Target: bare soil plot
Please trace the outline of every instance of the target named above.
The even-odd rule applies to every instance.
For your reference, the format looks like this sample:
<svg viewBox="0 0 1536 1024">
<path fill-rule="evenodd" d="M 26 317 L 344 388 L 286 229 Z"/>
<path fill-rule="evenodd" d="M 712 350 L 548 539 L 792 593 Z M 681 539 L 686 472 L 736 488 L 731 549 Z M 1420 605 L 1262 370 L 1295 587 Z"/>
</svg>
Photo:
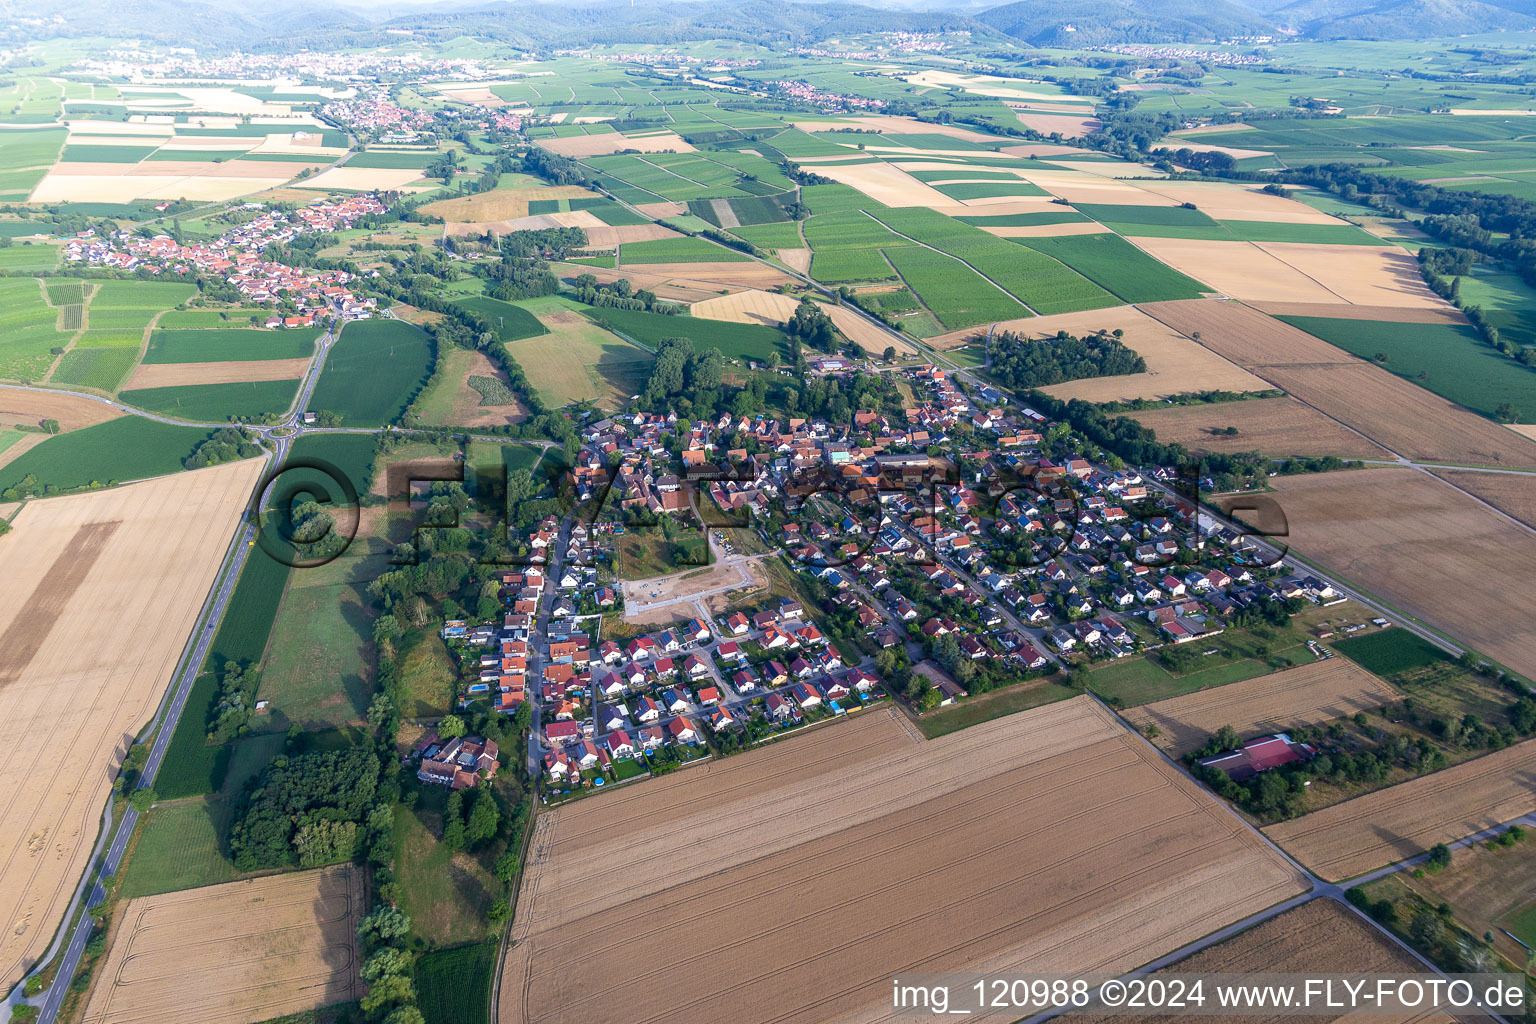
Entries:
<svg viewBox="0 0 1536 1024">
<path fill-rule="evenodd" d="M 580 801 L 539 817 L 518 906 L 513 945 L 503 973 L 499 1019 L 504 1022 L 597 1020 L 619 999 L 634 1022 L 761 1020 L 761 1006 L 773 1005 L 779 1023 L 885 1019 L 893 971 L 1118 970 L 1131 967 L 1303 890 L 1298 873 L 1091 699 L 1082 696 L 920 743 L 885 712 L 628 789 L 613 799 Z"/>
<path fill-rule="evenodd" d="M 1319 303 L 1345 303 L 1345 298 L 1251 242 L 1172 238 L 1130 237 L 1130 241 L 1160 261 L 1215 288 L 1220 293 L 1244 300 Z M 1102 198 L 1094 198 L 1092 202 L 1107 202 Z"/>
<path fill-rule="evenodd" d="M 1295 858 L 1324 878 L 1338 881 L 1423 852 L 1437 843 L 1448 842 L 1536 811 L 1536 792 L 1531 781 L 1536 771 L 1536 741 L 1529 740 L 1493 753 L 1269 827 L 1263 831 Z"/>
<path fill-rule="evenodd" d="M 788 267 L 803 275 L 808 275 L 813 251 L 808 248 L 791 248 L 777 250 L 778 258 Z"/>
<path fill-rule="evenodd" d="M 1424 282 L 1415 257 L 1397 246 L 1380 247 L 1307 243 L 1266 243 L 1253 244 L 1311 279 L 1325 283 L 1329 289 L 1349 303 L 1365 305 L 1388 305 L 1443 309 L 1447 306 Z"/>
<path fill-rule="evenodd" d="M 1243 974 L 1274 973 L 1305 974 L 1341 973 L 1354 974 L 1394 974 L 1417 973 L 1424 969 L 1418 961 L 1345 905 L 1325 897 L 1305 903 L 1222 942 L 1202 950 L 1156 973 L 1160 976 L 1215 973 Z M 1202 1019 L 1217 1024 L 1282 1024 L 1296 1017 L 1248 1012 L 1241 1015 L 1202 1015 Z M 1072 1015 L 1083 1024 L 1166 1024 L 1168 1017 L 1121 1015 L 1110 1017 L 1088 1017 Z M 1431 1013 L 1415 1018 L 1390 1017 L 1394 1024 L 1445 1019 L 1443 1015 Z M 1338 1019 L 1336 1015 L 1307 1016 L 1311 1022 Z"/>
<path fill-rule="evenodd" d="M 1141 730 L 1155 724 L 1161 733 L 1153 741 L 1177 757 L 1203 746 L 1214 732 L 1229 724 L 1245 737 L 1264 732 L 1280 731 L 1298 725 L 1317 725 L 1361 711 L 1374 710 L 1400 697 L 1387 683 L 1343 657 L 1335 657 L 1295 668 L 1127 709 L 1122 715 Z"/>
<path fill-rule="evenodd" d="M 24 424 L 30 426 L 41 426 L 43 419 L 56 419 L 63 432 L 97 424 L 121 415 L 121 411 L 105 403 L 63 393 L 54 394 L 10 388 L 0 388 L 0 425 Z"/>
<path fill-rule="evenodd" d="M 1357 361 L 1351 354 L 1297 328 L 1266 315 L 1243 303 L 1202 299 L 1143 304 L 1140 310 L 1189 337 L 1199 333 L 1199 343 L 1242 366 L 1347 362 Z"/>
<path fill-rule="evenodd" d="M 1337 456 L 1343 458 L 1388 459 L 1386 450 L 1332 419 L 1288 396 L 1233 402 L 1185 405 L 1128 414 L 1155 432 L 1160 442 L 1184 444 L 1192 452 L 1236 453 L 1256 450 L 1274 456 Z M 1236 436 L 1216 432 L 1236 426 Z"/>
<path fill-rule="evenodd" d="M 815 165 L 817 174 L 851 186 L 878 202 L 891 207 L 937 206 L 954 205 L 954 200 L 890 163 L 877 161 L 872 163 L 837 165 Z"/>
<path fill-rule="evenodd" d="M 1528 584 L 1536 575 L 1536 534 L 1427 474 L 1403 467 L 1274 478 L 1275 498 L 1288 519 L 1288 545 L 1352 582 L 1525 675 L 1536 675 L 1536 634 L 1528 626 L 1536 617 L 1536 592 Z"/>
<path fill-rule="evenodd" d="M 1217 220 L 1261 221 L 1274 223 L 1340 225 L 1342 221 L 1297 201 L 1263 192 L 1262 187 L 1220 182 L 1162 181 L 1142 184 L 1141 188 L 1178 204 L 1193 203 L 1200 211 Z"/>
<path fill-rule="evenodd" d="M 1442 304 L 1439 308 L 1423 307 L 1352 305 L 1343 306 L 1325 303 L 1279 302 L 1252 302 L 1251 307 L 1271 316 L 1313 316 L 1383 322 L 1464 324 L 1468 322 L 1461 312 L 1448 304 Z"/>
<path fill-rule="evenodd" d="M 659 201 L 651 203 L 637 204 L 634 208 L 643 215 L 658 219 L 680 216 L 688 212 L 685 204 L 668 201 Z"/>
<path fill-rule="evenodd" d="M 716 561 L 706 568 L 688 570 L 667 576 L 637 581 L 626 581 L 621 584 L 625 597 L 624 620 L 634 622 L 648 621 L 657 611 L 666 608 L 689 615 L 694 614 L 693 599 L 715 597 L 727 592 L 734 592 L 732 600 L 741 600 L 741 592 L 765 588 L 768 584 L 763 572 L 754 562 L 734 560 Z"/>
<path fill-rule="evenodd" d="M 0 549 L 0 571 L 10 599 L 0 606 L 0 780 L 0 921 L 0 988 L 9 988 L 46 948 L 88 860 L 106 794 L 131 738 L 154 713 L 262 468 L 258 459 L 96 492 L 34 501 L 18 513 Z M 35 739 L 43 734 L 70 756 L 38 772 Z"/>
<path fill-rule="evenodd" d="M 796 297 L 753 289 L 696 303 L 692 307 L 693 316 L 731 322 L 777 326 L 789 321 L 801 300 Z M 916 349 L 903 339 L 887 332 L 847 308 L 823 305 L 822 307 L 839 331 L 866 351 L 878 355 L 887 347 L 894 347 L 900 355 L 916 355 Z"/>
<path fill-rule="evenodd" d="M 1253 366 L 1252 371 L 1309 405 L 1355 429 L 1390 450 L 1416 460 L 1524 468 L 1536 467 L 1536 443 L 1363 360 L 1348 364 Z"/>
<path fill-rule="evenodd" d="M 1435 470 L 1435 475 L 1487 502 L 1506 514 L 1536 529 L 1536 474 L 1485 473 L 1471 470 Z"/>
<path fill-rule="evenodd" d="M 574 158 L 600 156 L 631 150 L 645 153 L 664 152 L 694 152 L 695 148 L 681 137 L 670 131 L 638 137 L 628 137 L 612 131 L 596 134 L 544 139 L 537 140 L 537 145 L 550 152 Z"/>
<path fill-rule="evenodd" d="M 194 1020 L 211 1024 L 248 1024 L 358 998 L 366 991 L 359 974 L 361 958 L 356 943 L 356 924 L 368 912 L 364 869 L 348 866 L 276 875 L 129 900 L 85 1010 L 85 1024 L 124 1024 L 137 1021 Z"/>
<path fill-rule="evenodd" d="M 277 380 L 297 380 L 303 377 L 310 363 L 309 359 L 298 358 L 289 360 L 235 361 L 206 363 L 142 364 L 137 368 L 126 386 L 125 390 L 171 386 Z"/>
</svg>

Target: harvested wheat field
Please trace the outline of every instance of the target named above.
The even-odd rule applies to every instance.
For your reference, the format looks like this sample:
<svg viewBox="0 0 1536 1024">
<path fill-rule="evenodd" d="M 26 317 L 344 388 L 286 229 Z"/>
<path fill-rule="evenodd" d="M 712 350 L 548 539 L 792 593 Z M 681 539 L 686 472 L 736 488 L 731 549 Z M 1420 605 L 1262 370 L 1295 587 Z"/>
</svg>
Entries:
<svg viewBox="0 0 1536 1024">
<path fill-rule="evenodd" d="M 1205 299 L 1195 299 L 1143 304 L 1141 310 L 1171 328 L 1189 336 L 1198 335 L 1201 344 L 1241 366 L 1355 362 L 1356 358 L 1346 351 L 1288 324 L 1275 319 L 1244 303 Z M 1324 308 L 1339 309 L 1335 304 Z"/>
<path fill-rule="evenodd" d="M 731 322 L 778 326 L 791 318 L 800 301 L 797 297 L 753 289 L 696 303 L 690 308 L 695 317 Z M 835 327 L 849 339 L 866 351 L 878 355 L 887 347 L 894 347 L 900 356 L 915 355 L 917 351 L 909 342 L 883 329 L 844 307 L 822 305 Z"/>
<path fill-rule="evenodd" d="M 1092 222 L 1066 222 L 1055 224 L 1002 226 L 991 227 L 981 224 L 982 229 L 1000 237 L 1015 238 L 1040 237 L 1054 237 L 1074 235 L 1101 234 L 1105 231 L 1102 225 Z"/>
<path fill-rule="evenodd" d="M 1344 222 L 1328 214 L 1291 199 L 1264 193 L 1261 186 L 1248 187 L 1240 184 L 1219 182 L 1169 181 L 1143 184 L 1142 189 L 1178 204 L 1193 203 L 1200 211 L 1217 220 L 1252 221 L 1298 224 L 1340 225 Z"/>
<path fill-rule="evenodd" d="M 569 280 L 581 275 L 591 274 L 599 283 L 609 283 L 622 279 L 628 280 L 636 288 L 642 288 L 654 292 L 658 297 L 670 302 L 691 303 L 701 301 L 731 290 L 720 285 L 653 274 L 627 268 L 623 270 L 602 268 L 579 264 L 561 264 L 561 276 Z"/>
<path fill-rule="evenodd" d="M 1422 973 L 1424 965 L 1380 930 L 1361 919 L 1358 914 L 1340 902 L 1325 897 L 1311 900 L 1208 948 L 1195 953 L 1156 973 L 1162 977 L 1183 974 L 1359 974 L 1376 975 Z M 1200 1019 L 1218 1024 L 1281 1024 L 1298 1019 L 1294 1016 L 1246 1012 L 1239 1015 L 1202 1014 Z M 1166 1024 L 1170 1017 L 1124 1015 L 1092 1017 L 1072 1013 L 1071 1019 L 1078 1024 Z M 1449 1020 L 1444 1014 L 1432 1011 L 1415 1016 L 1387 1016 L 1373 1019 L 1401 1024 Z M 1308 1015 L 1305 1021 L 1339 1020 L 1339 1015 Z"/>
<path fill-rule="evenodd" d="M 1314 281 L 1325 282 L 1329 290 L 1350 304 L 1446 309 L 1446 303 L 1425 285 L 1415 256 L 1396 246 L 1375 247 L 1350 245 L 1264 242 L 1253 244 Z"/>
<path fill-rule="evenodd" d="M 952 124 L 934 124 L 896 115 L 872 114 L 838 118 L 836 122 L 820 121 L 792 122 L 793 127 L 809 132 L 826 131 L 830 128 L 847 126 L 863 128 L 883 133 L 909 134 L 918 133 L 946 136 L 987 145 L 995 145 L 1001 141 L 998 136 L 983 133 Z M 866 139 L 860 137 L 851 139 L 849 145 Z M 973 150 L 966 155 L 975 155 Z"/>
<path fill-rule="evenodd" d="M 1383 468 L 1276 478 L 1270 481 L 1288 522 L 1288 544 L 1302 554 L 1339 573 L 1345 582 L 1359 586 L 1525 675 L 1536 675 L 1536 634 L 1528 626 L 1536 617 L 1536 592 L 1528 584 L 1536 575 L 1536 533 L 1426 474 L 1409 468 Z"/>
<path fill-rule="evenodd" d="M 1316 279 L 1289 265 L 1251 242 L 1147 237 L 1128 237 L 1130 241 L 1158 260 L 1189 276 L 1206 283 L 1222 294 L 1243 300 L 1258 301 L 1320 303 L 1343 303 L 1347 301 Z"/>
<path fill-rule="evenodd" d="M 1358 360 L 1348 363 L 1251 367 L 1253 372 L 1325 414 L 1353 428 L 1392 451 L 1413 459 L 1476 465 L 1525 468 L 1536 467 L 1536 444 L 1373 364 Z"/>
<path fill-rule="evenodd" d="M 727 288 L 737 289 L 746 288 L 769 289 L 794 280 L 780 270 L 754 261 L 729 262 L 655 263 L 623 265 L 620 271 L 622 276 L 638 282 L 635 272 L 666 281 L 674 281 L 689 287 L 711 288 L 717 293 Z"/>
<path fill-rule="evenodd" d="M 364 869 L 350 865 L 277 875 L 134 899 L 125 906 L 112 944 L 87 1004 L 85 1024 L 136 1024 L 172 1020 L 198 1021 L 202 1024 L 249 1024 L 359 998 L 364 992 L 356 943 L 356 924 L 368 912 Z"/>
<path fill-rule="evenodd" d="M 559 138 L 539 139 L 536 144 L 547 151 L 568 157 L 579 158 L 606 155 L 628 150 L 645 153 L 664 152 L 694 152 L 695 148 L 681 137 L 669 130 L 653 135 L 631 137 L 610 131 L 591 135 L 581 135 Z"/>
<path fill-rule="evenodd" d="M 336 189 L 365 191 L 372 190 L 397 190 L 424 177 L 422 170 L 413 168 L 381 168 L 353 167 L 344 165 L 331 168 L 292 186 L 308 190 L 321 190 Z"/>
<path fill-rule="evenodd" d="M 1510 430 L 1524 437 L 1536 440 L 1536 424 L 1510 424 L 1507 425 Z"/>
<path fill-rule="evenodd" d="M 484 223 L 515 220 L 528 216 L 529 200 L 590 197 L 595 194 L 578 186 L 536 186 L 501 188 L 468 196 L 446 199 L 427 204 L 421 208 L 423 213 L 440 217 L 450 224 L 457 222 Z"/>
<path fill-rule="evenodd" d="M 1144 373 L 1076 380 L 1042 388 L 1045 393 L 1066 400 L 1076 398 L 1097 402 L 1137 398 L 1155 398 L 1208 389 L 1242 392 L 1269 390 L 1264 381 L 1131 305 L 1110 308 L 1000 322 L 996 326 L 997 331 L 1013 331 L 1033 338 L 1054 336 L 1060 329 L 1080 337 L 1098 330 L 1123 330 L 1122 343 L 1142 356 L 1149 368 Z M 931 338 L 929 343 L 941 350 L 962 345 L 986 332 L 972 328 Z"/>
<path fill-rule="evenodd" d="M 954 200 L 889 163 L 876 161 L 870 163 L 838 165 L 816 165 L 816 174 L 851 186 L 878 202 L 891 207 L 935 206 L 954 205 Z"/>
<path fill-rule="evenodd" d="M 885 1020 L 893 972 L 1124 970 L 1303 891 L 1303 880 L 1283 860 L 1092 700 L 1080 696 L 923 743 L 892 709 L 635 787 L 614 798 L 566 805 L 538 818 L 501 987 L 500 1019 L 504 1024 L 603 1019 L 619 999 L 632 1022 L 762 1020 L 761 1006 L 774 1005 L 778 1023 Z"/>
<path fill-rule="evenodd" d="M 1536 811 L 1536 740 L 1528 740 L 1497 752 L 1268 827 L 1263 831 L 1303 864 L 1326 879 L 1338 881 L 1424 852 L 1437 843 L 1452 841 Z"/>
<path fill-rule="evenodd" d="M 777 250 L 777 255 L 784 265 L 802 275 L 808 275 L 813 251 L 808 248 L 789 248 Z"/>
<path fill-rule="evenodd" d="M 1273 302 L 1254 302 L 1249 305 L 1270 316 L 1321 317 L 1381 322 L 1412 323 L 1433 323 L 1463 325 L 1469 322 L 1461 311 L 1445 303 L 1439 307 L 1346 305 L 1319 303 Z"/>
<path fill-rule="evenodd" d="M 303 377 L 310 364 L 310 359 L 297 358 L 281 360 L 239 361 L 193 363 L 140 364 L 130 379 L 124 390 L 172 386 L 282 380 L 297 380 Z"/>
<path fill-rule="evenodd" d="M 1212 734 L 1229 724 L 1245 737 L 1301 725 L 1318 725 L 1362 711 L 1374 710 L 1400 697 L 1387 683 L 1345 658 L 1338 656 L 1303 666 L 1160 701 L 1127 710 L 1123 716 L 1140 730 L 1155 724 L 1161 733 L 1153 741 L 1176 757 L 1202 747 Z"/>
<path fill-rule="evenodd" d="M 618 226 L 608 226 L 600 223 L 596 225 L 572 225 L 583 226 L 587 234 L 590 247 L 596 249 L 610 248 L 623 243 L 648 241 L 679 237 L 679 233 L 659 224 L 645 224 Z"/>
<path fill-rule="evenodd" d="M 0 988 L 8 989 L 47 946 L 87 862 L 110 782 L 133 736 L 154 713 L 223 558 L 264 463 L 250 460 L 101 491 L 30 502 L 14 519 L 12 532 L 0 546 L 0 574 L 7 582 L 8 599 L 0 609 L 0 875 Z M 71 755 L 43 772 L 36 771 L 35 739 L 42 736 Z"/>
<path fill-rule="evenodd" d="M 107 403 L 64 393 L 57 394 L 0 387 L 0 425 L 22 425 L 40 427 L 44 419 L 56 419 L 62 432 L 97 424 L 117 417 L 123 413 Z"/>
<path fill-rule="evenodd" d="M 1456 487 L 1473 495 L 1528 526 L 1536 530 L 1536 474 L 1485 473 L 1472 470 L 1434 470 L 1434 474 Z"/>
<path fill-rule="evenodd" d="M 1243 401 L 1186 405 L 1129 413 L 1134 419 L 1155 432 L 1160 442 L 1184 444 L 1191 452 L 1233 453 L 1255 451 L 1275 456 L 1337 456 L 1343 458 L 1389 459 L 1387 451 L 1350 429 L 1290 397 L 1284 396 Z M 1235 436 L 1219 432 L 1231 426 L 1239 431 Z"/>
</svg>

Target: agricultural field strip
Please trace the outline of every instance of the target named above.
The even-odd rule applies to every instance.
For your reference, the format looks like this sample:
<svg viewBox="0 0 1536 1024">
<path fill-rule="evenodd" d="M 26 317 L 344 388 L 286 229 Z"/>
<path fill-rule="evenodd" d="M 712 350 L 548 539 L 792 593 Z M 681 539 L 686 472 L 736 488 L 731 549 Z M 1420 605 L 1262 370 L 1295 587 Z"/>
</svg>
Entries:
<svg viewBox="0 0 1536 1024">
<path fill-rule="evenodd" d="M 755 845 L 709 887 L 684 886 L 697 878 L 672 874 L 682 862 L 722 863 L 709 848 L 679 859 L 675 847 L 697 831 L 672 827 L 674 852 L 654 865 L 664 887 L 678 882 L 671 902 L 640 901 L 650 886 L 620 897 L 628 907 L 596 907 L 576 923 L 557 911 L 553 922 L 517 931 L 529 935 L 503 986 L 503 1019 L 547 1020 L 534 1004 L 548 1005 L 531 965 L 585 953 L 612 965 L 613 986 L 639 992 L 669 972 L 725 951 L 747 963 L 759 963 L 750 947 L 771 944 L 772 956 L 794 958 L 776 971 L 739 981 L 722 978 L 724 987 L 678 1004 L 675 992 L 663 992 L 635 1008 L 637 1019 L 715 1020 L 721 1006 L 750 1006 L 783 971 L 811 972 L 804 1004 L 776 1020 L 826 1019 L 856 1010 L 861 1021 L 879 998 L 879 979 L 848 981 L 850 972 L 817 949 L 903 940 L 916 929 L 939 928 L 940 951 L 899 968 L 942 969 L 949 964 L 1082 968 L 1086 956 L 1102 969 L 1124 969 L 1302 891 L 1304 881 L 1272 851 L 1090 700 L 1082 698 L 986 725 L 923 745 L 929 759 L 914 762 L 910 747 L 867 767 L 905 781 L 924 795 L 880 801 L 892 807 L 846 828 L 833 820 L 806 849 L 785 849 L 763 858 Z M 1008 793 L 1064 794 L 1076 781 L 1091 786 L 1118 834 L 1106 837 L 1101 814 L 1062 832 L 1063 805 L 1022 810 L 999 823 L 994 810 Z M 945 844 L 929 853 L 988 866 L 931 891 L 922 908 L 889 897 L 931 874 L 931 856 L 914 856 L 907 843 L 881 850 L 879 839 L 915 836 L 923 843 Z M 910 777 L 914 768 L 953 774 L 953 763 L 996 744 L 1017 746 L 1016 762 L 985 781 L 938 792 Z M 677 943 L 695 946 L 713 917 L 786 900 L 795 907 L 773 930 L 740 938 L 741 927 L 719 929 L 727 944 L 675 958 Z M 1004 867 L 1020 865 L 1019 846 L 1035 850 L 1048 832 L 1059 836 L 1058 861 L 1030 866 L 1039 891 L 1025 894 Z M 1083 880 L 1084 859 L 1140 838 L 1150 854 L 1133 865 L 1100 863 L 1101 875 Z M 850 895 L 846 881 L 815 866 L 861 859 L 881 881 L 873 890 Z M 615 922 L 639 914 L 659 915 L 647 943 L 614 946 Z M 1006 924 L 979 932 L 965 904 L 989 905 L 1011 897 L 1028 903 L 1001 913 Z M 612 994 L 570 988 L 554 978 L 561 1010 Z M 800 795 L 800 806 L 823 807 L 822 817 L 836 818 L 840 809 L 823 789 Z M 868 781 L 849 786 L 837 779 L 830 796 L 867 802 Z M 554 892 L 589 883 L 568 871 L 569 850 L 561 850 L 554 870 L 566 880 Z M 757 800 L 724 819 L 773 820 Z M 1070 918 L 1064 903 L 1040 909 L 1043 894 L 1072 890 Z M 1183 905 L 1191 914 L 1176 922 L 1149 910 L 1156 906 Z M 650 969 L 614 962 L 626 955 L 667 959 Z M 630 859 L 636 841 L 617 836 L 604 845 Z M 718 842 L 751 843 L 762 826 L 748 824 L 745 835 L 718 837 Z M 994 826 L 989 838 L 965 834 L 984 820 Z M 978 893 L 973 877 L 998 877 L 998 883 Z M 828 891 L 800 897 L 808 877 Z M 547 837 L 535 843 L 541 861 L 552 847 Z M 891 955 L 885 946 L 878 975 L 889 971 Z M 1110 903 L 1085 913 L 1082 900 Z M 520 914 L 538 912 L 529 901 L 520 905 Z M 1076 793 L 1075 822 L 1086 793 Z M 1145 798 L 1158 793 L 1178 806 Z M 861 904 L 869 916 L 848 913 Z M 1040 784 L 1060 777 L 1061 788 Z M 1151 834 L 1170 829 L 1166 842 Z"/>
<path fill-rule="evenodd" d="M 1201 747 L 1222 726 L 1230 725 L 1246 736 L 1261 728 L 1282 728 L 1299 724 L 1317 725 L 1365 710 L 1373 710 L 1399 699 L 1399 694 L 1382 680 L 1340 656 L 1306 665 L 1135 707 L 1123 713 L 1124 718 L 1142 731 L 1154 724 L 1162 734 L 1153 742 L 1179 756 Z"/>
<path fill-rule="evenodd" d="M 1536 811 L 1530 780 L 1536 772 L 1536 740 L 1528 740 L 1508 748 L 1265 828 L 1264 832 L 1300 862 L 1330 881 L 1339 881 L 1421 853 L 1437 843 L 1454 841 Z"/>
<path fill-rule="evenodd" d="M 920 241 L 893 228 L 868 211 L 861 211 L 866 216 L 913 244 L 953 259 L 965 266 L 999 291 L 1006 296 L 1016 301 L 1033 315 L 1040 315 L 1038 311 L 1032 308 L 1020 298 L 977 269 L 964 259 L 937 247 Z"/>
</svg>

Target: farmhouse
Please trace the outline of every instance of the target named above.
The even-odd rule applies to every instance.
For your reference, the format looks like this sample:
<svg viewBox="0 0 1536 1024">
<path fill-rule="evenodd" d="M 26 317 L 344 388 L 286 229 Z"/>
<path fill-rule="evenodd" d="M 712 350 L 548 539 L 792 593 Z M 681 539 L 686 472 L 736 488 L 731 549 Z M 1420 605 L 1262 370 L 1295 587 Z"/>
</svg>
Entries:
<svg viewBox="0 0 1536 1024">
<path fill-rule="evenodd" d="M 1317 751 L 1312 746 L 1293 741 L 1287 734 L 1281 733 L 1253 740 L 1236 750 L 1201 759 L 1198 763 L 1204 767 L 1215 768 L 1224 772 L 1235 782 L 1245 782 L 1262 772 L 1311 758 Z"/>
<path fill-rule="evenodd" d="M 448 786 L 456 790 L 474 787 L 482 778 L 489 779 L 494 777 L 498 765 L 499 749 L 495 741 L 478 737 L 458 737 L 440 744 L 433 733 L 430 743 L 425 747 L 417 775 L 419 781 Z"/>
</svg>

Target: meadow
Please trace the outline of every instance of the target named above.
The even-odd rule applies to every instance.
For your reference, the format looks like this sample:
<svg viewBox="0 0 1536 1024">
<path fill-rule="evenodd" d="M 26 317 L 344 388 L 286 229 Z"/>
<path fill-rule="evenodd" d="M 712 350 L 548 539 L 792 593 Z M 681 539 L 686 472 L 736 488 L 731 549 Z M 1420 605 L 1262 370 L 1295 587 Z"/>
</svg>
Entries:
<svg viewBox="0 0 1536 1024">
<path fill-rule="evenodd" d="M 243 328 L 155 329 L 142 362 L 153 364 L 190 363 L 307 358 L 313 355 L 315 342 L 321 332 L 314 329 L 285 329 L 273 330 Z"/>
<path fill-rule="evenodd" d="M 297 392 L 300 380 L 283 380 L 174 386 L 126 390 L 119 393 L 119 399 L 130 405 L 182 419 L 205 422 L 221 422 L 236 418 L 247 419 L 282 413 L 291 405 Z"/>
<path fill-rule="evenodd" d="M 432 365 L 431 343 L 424 331 L 401 321 L 376 319 L 353 322 L 343 329 L 340 340 L 332 346 L 308 406 L 309 410 L 334 412 L 349 426 L 377 426 L 397 421 L 429 375 Z"/>
<path fill-rule="evenodd" d="M 503 342 L 515 341 L 547 333 L 547 328 L 531 313 L 522 307 L 486 296 L 472 296 L 455 300 L 456 304 L 488 318 Z"/>
<path fill-rule="evenodd" d="M 1374 360 L 1391 372 L 1482 415 L 1491 416 L 1506 402 L 1514 412 L 1516 422 L 1536 422 L 1536 370 L 1522 365 L 1490 348 L 1472 327 L 1466 325 L 1393 323 L 1330 318 L 1284 316 L 1277 318 L 1365 359 Z"/>
<path fill-rule="evenodd" d="M 1467 306 L 1478 306 L 1502 335 L 1517 344 L 1527 346 L 1536 345 L 1536 289 L 1525 283 L 1517 274 L 1507 271 L 1495 271 L 1477 267 L 1472 275 L 1460 277 L 1460 301 Z"/>
</svg>

